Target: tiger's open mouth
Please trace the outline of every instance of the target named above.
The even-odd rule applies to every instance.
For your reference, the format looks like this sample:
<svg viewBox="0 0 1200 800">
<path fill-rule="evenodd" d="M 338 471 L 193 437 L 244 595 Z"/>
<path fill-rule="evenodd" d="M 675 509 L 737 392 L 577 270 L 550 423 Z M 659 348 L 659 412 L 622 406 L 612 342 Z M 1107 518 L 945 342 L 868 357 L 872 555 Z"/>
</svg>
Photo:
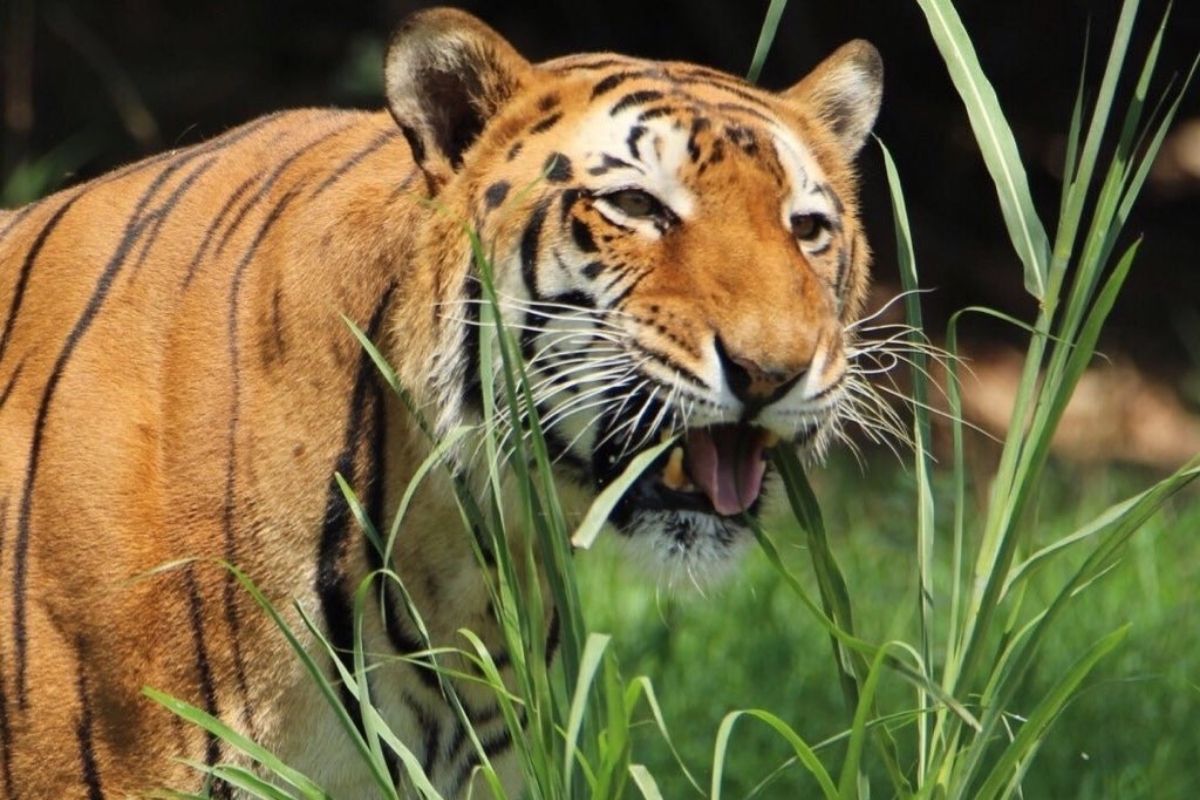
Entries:
<svg viewBox="0 0 1200 800">
<path fill-rule="evenodd" d="M 663 469 L 656 477 L 664 491 L 690 498 L 692 502 L 707 500 L 713 512 L 724 517 L 745 513 L 758 500 L 766 467 L 765 449 L 777 443 L 779 437 L 763 429 L 752 426 L 727 424 L 689 431 L 682 443 L 670 451 Z"/>
<path fill-rule="evenodd" d="M 687 510 L 723 517 L 734 517 L 755 511 L 762 492 L 763 479 L 767 469 L 766 451 L 780 440 L 778 436 L 758 426 L 739 424 L 722 424 L 689 430 L 676 445 L 657 459 L 627 491 L 616 509 L 617 520 L 635 511 L 654 511 Z"/>
</svg>

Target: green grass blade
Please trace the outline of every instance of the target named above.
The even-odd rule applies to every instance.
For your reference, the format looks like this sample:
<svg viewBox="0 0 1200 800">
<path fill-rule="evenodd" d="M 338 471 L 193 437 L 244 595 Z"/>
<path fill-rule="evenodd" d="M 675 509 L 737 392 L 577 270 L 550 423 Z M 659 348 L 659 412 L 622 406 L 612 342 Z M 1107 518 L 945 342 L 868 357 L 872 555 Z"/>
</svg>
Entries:
<svg viewBox="0 0 1200 800">
<path fill-rule="evenodd" d="M 851 603 L 845 580 L 829 546 L 823 520 L 817 500 L 805 476 L 803 468 L 795 452 L 790 447 L 777 447 L 772 452 L 772 458 L 782 478 L 793 513 L 806 533 L 824 613 L 836 628 L 852 636 L 854 630 Z M 833 647 L 844 695 L 849 709 L 854 709 L 858 703 L 858 680 L 854 662 L 848 651 L 843 649 L 841 638 L 834 636 Z"/>
<path fill-rule="evenodd" d="M 984 708 L 983 727 L 977 740 L 987 743 L 997 734 L 1004 710 L 1008 708 L 1024 677 L 1032 667 L 1042 643 L 1071 600 L 1105 573 L 1111 570 L 1133 533 L 1139 530 L 1164 501 L 1196 478 L 1200 462 L 1199 456 L 1176 475 L 1157 483 L 1145 501 L 1134 506 L 1112 526 L 1102 542 L 1092 551 L 1070 579 L 1063 584 L 1048 606 L 1018 632 L 1000 655 L 991 677 L 980 698 L 980 703 Z M 960 786 L 964 788 L 971 782 L 971 776 L 983 765 L 984 747 L 974 747 L 967 755 L 957 772 Z"/>
<path fill-rule="evenodd" d="M 386 766 L 387 762 L 383 752 L 379 728 L 372 710 L 367 659 L 363 637 L 363 624 L 365 616 L 365 601 L 378 574 L 369 574 L 361 580 L 354 594 L 352 618 L 353 636 L 353 650 L 352 657 L 354 672 L 354 685 L 358 688 L 359 717 L 361 724 L 361 732 L 374 762 Z M 387 605 L 380 605 L 381 610 Z"/>
<path fill-rule="evenodd" d="M 267 749 L 203 710 L 146 685 L 142 690 L 144 695 L 163 706 L 181 718 L 213 734 L 226 744 L 255 761 L 301 792 L 306 800 L 320 800 L 330 796 L 314 782 L 282 761 Z"/>
<path fill-rule="evenodd" d="M 840 800 L 838 789 L 811 747 L 780 718 L 764 710 L 752 709 L 732 712 L 724 717 L 719 727 L 714 747 L 712 778 L 710 792 L 710 800 L 720 800 L 725 762 L 729 743 L 734 727 L 738 720 L 745 716 L 760 720 L 772 728 L 791 745 L 798 761 L 818 782 L 825 800 Z"/>
<path fill-rule="evenodd" d="M 868 720 L 865 727 L 869 730 L 882 726 L 899 728 L 912 723 L 916 717 L 929 712 L 931 708 L 924 710 L 905 710 Z M 783 773 L 798 763 L 797 756 L 791 756 L 764 777 L 741 799 L 752 800 L 761 796 L 766 789 L 781 777 Z M 811 750 L 815 753 L 819 753 L 835 745 L 849 740 L 853 732 L 850 728 L 812 745 Z"/>
<path fill-rule="evenodd" d="M 1161 118 L 1150 139 L 1142 150 L 1140 162 L 1129 179 L 1119 205 L 1117 215 L 1122 222 L 1127 219 L 1146 179 L 1164 140 L 1177 116 L 1179 108 L 1193 81 L 1200 63 L 1200 55 L 1193 61 L 1173 101 Z"/>
<path fill-rule="evenodd" d="M 675 439 L 669 439 L 643 451 L 633 458 L 623 472 L 597 495 L 569 541 L 574 547 L 582 549 L 590 548 L 609 518 L 610 514 L 629 487 L 658 457 L 675 443 Z"/>
<path fill-rule="evenodd" d="M 484 311 L 489 313 L 500 358 L 499 362 L 505 402 L 514 423 L 522 419 L 521 409 L 527 409 L 526 428 L 514 438 L 512 452 L 508 462 L 515 476 L 526 533 L 532 532 L 540 545 L 545 576 L 561 620 L 560 657 L 569 683 L 573 683 L 578 673 L 580 656 L 586 632 L 564 517 L 558 500 L 551 462 L 537 413 L 537 405 L 516 343 L 503 323 L 498 300 L 492 278 L 492 267 L 475 232 L 467 229 L 479 271 L 485 303 Z M 539 602 L 536 596 L 526 599 Z"/>
<path fill-rule="evenodd" d="M 1099 327 L 1107 313 L 1107 289 L 1088 310 L 1092 283 L 1098 279 L 1120 226 L 1113 218 L 1130 146 L 1131 125 L 1125 125 L 1125 141 L 1118 142 L 1113 162 L 1096 203 L 1096 209 L 1064 318 L 1057 334 L 1072 344 L 1058 344 L 1042 382 L 1038 374 L 1045 339 L 1035 335 L 1024 367 L 1011 429 L 1025 431 L 1026 403 L 1040 382 L 1039 397 L 1025 435 L 1009 437 L 994 486 L 992 500 L 976 570 L 977 588 L 967 618 L 966 646 L 961 661 L 961 680 L 971 680 L 981 660 L 996 601 L 1015 554 L 1020 530 L 1031 507 L 1049 449 L 1049 441 L 1078 378 L 1091 357 Z M 1117 70 L 1123 61 L 1136 3 L 1131 0 L 1123 7 L 1098 105 L 1084 149 L 1076 182 L 1079 188 L 1073 195 L 1064 226 L 1074 225 L 1080 212 L 1095 162 L 1099 137 L 1105 127 Z M 1052 289 L 1039 316 L 1037 329 L 1049 333 L 1049 315 L 1056 305 L 1064 267 L 1064 227 L 1060 234 L 1050 278 Z M 1130 263 L 1119 262 L 1107 286 L 1118 285 Z M 1143 68 L 1143 80 L 1153 65 L 1151 57 Z M 1085 315 L 1087 319 L 1078 340 L 1074 338 Z"/>
<path fill-rule="evenodd" d="M 872 657 L 876 649 L 867 642 L 840 628 L 821 606 L 812 598 L 783 562 L 778 549 L 765 531 L 758 527 L 756 533 L 760 546 L 769 562 L 830 636 L 850 649 Z M 842 661 L 838 662 L 840 668 Z"/>
<path fill-rule="evenodd" d="M 252 772 L 235 766 L 218 764 L 207 770 L 212 776 L 247 794 L 251 797 L 258 798 L 262 800 L 294 800 L 294 796 L 281 790 L 260 778 Z"/>
<path fill-rule="evenodd" d="M 861 658 L 873 658 L 877 651 L 876 647 L 839 627 L 810 595 L 782 561 L 777 548 L 761 526 L 755 526 L 755 534 L 765 557 L 779 575 L 827 633 L 847 650 L 856 654 Z M 890 657 L 887 662 L 890 667 L 909 682 L 934 696 L 972 729 L 978 729 L 980 724 L 964 706 L 927 678 L 921 670 L 912 668 Z M 835 659 L 838 666 L 848 662 Z M 849 674 L 849 680 L 856 680 L 853 674 Z M 857 689 L 853 695 L 857 704 Z"/>
<path fill-rule="evenodd" d="M 1055 391 L 1043 399 L 1031 430 L 1032 445 L 1028 448 L 1022 468 L 1026 477 L 1019 485 L 1015 500 L 1018 506 L 1025 506 L 1025 498 L 1037 488 L 1037 476 L 1048 455 L 1052 436 L 1080 378 L 1092 359 L 1103 326 L 1128 275 L 1140 246 L 1139 239 L 1130 246 L 1114 268 L 1088 313 L 1073 348 L 1067 349 L 1061 345 L 1065 363 L 1055 383 Z M 990 577 L 988 591 L 993 599 L 998 597 L 1003 576 L 998 574 Z M 1011 560 L 1004 562 L 1003 574 L 1007 574 Z"/>
<path fill-rule="evenodd" d="M 560 774 L 554 766 L 561 758 L 553 754 L 562 747 L 553 731 L 563 715 L 566 703 L 555 698 L 561 690 L 551 686 L 544 656 L 545 637 L 541 627 L 545 607 L 538 575 L 545 575 L 561 624 L 560 662 L 569 680 L 578 673 L 580 640 L 585 634 L 565 528 L 550 474 L 550 464 L 525 375 L 514 344 L 503 323 L 491 277 L 491 266 L 475 233 L 469 231 L 486 303 L 481 310 L 480 374 L 496 376 L 496 387 L 491 380 L 483 381 L 485 400 L 485 440 L 495 522 L 492 539 L 498 576 L 498 591 L 493 591 L 493 600 L 522 694 L 530 701 L 527 730 L 505 718 L 519 749 L 527 783 L 534 794 L 557 798 L 569 789 L 573 777 Z M 526 535 L 522 539 L 526 569 L 519 570 L 504 529 L 504 482 L 500 475 L 502 451 L 517 490 L 519 515 Z M 514 435 L 503 444 L 495 440 L 496 423 L 503 407 L 514 424 Z M 521 428 L 522 401 L 529 410 L 528 425 Z M 533 554 L 534 541 L 541 548 L 541 558 Z"/>
<path fill-rule="evenodd" d="M 930 421 L 927 360 L 919 348 L 911 355 L 914 466 L 917 488 L 917 534 L 918 610 L 920 623 L 921 659 L 926 666 L 934 663 L 933 643 L 934 631 L 934 588 L 932 582 L 935 533 L 935 513 L 930 479 L 931 457 L 928 450 L 932 445 Z M 914 329 L 910 336 L 918 345 L 923 327 L 916 262 L 906 204 L 899 176 L 893 157 L 884 143 L 877 139 L 883 157 L 892 204 L 897 247 L 897 256 L 902 288 L 905 292 L 906 323 Z M 921 715 L 918 719 L 918 776 L 925 776 L 929 742 L 927 717 Z M 923 708 L 926 704 L 924 693 L 919 691 L 917 705 Z"/>
<path fill-rule="evenodd" d="M 594 796 L 595 800 L 619 800 L 624 797 L 630 776 L 629 767 L 632 749 L 630 718 L 623 696 L 623 683 L 614 653 L 609 651 L 604 654 L 603 698 L 606 714 L 604 727 L 600 733 L 600 763 L 597 772 L 597 791 Z"/>
<path fill-rule="evenodd" d="M 1083 343 L 1090 337 L 1086 328 L 1098 318 L 1102 322 L 1107 310 L 1097 316 L 1097 308 L 1114 299 L 1101 297 L 1093 306 L 1092 299 L 1124 223 L 1128 207 L 1142 184 L 1130 185 L 1131 164 L 1139 140 L 1138 129 L 1168 18 L 1164 15 L 1145 58 L 1114 149 L 1112 159 L 1096 199 L 1092 218 L 1058 333 L 1064 340 L 1074 343 L 1072 347 L 1057 346 L 1044 377 L 1045 390 L 1041 394 L 1030 429 L 1030 439 L 1035 445 L 1026 452 L 1017 473 L 1026 487 L 1036 485 L 1048 448 L 1048 441 L 1094 347 Z M 1111 94 L 1126 51 L 1136 3 L 1130 1 L 1123 9 L 1104 81 Z M 1099 137 L 1108 121 L 1094 116 L 1084 159 L 1095 158 L 1095 138 Z M 1076 225 L 1087 186 L 1077 188 L 1064 228 Z M 1090 178 L 1093 163 L 1081 164 L 1081 174 Z M 1025 492 L 1021 491 L 1014 500 L 1015 507 L 1022 507 Z M 1154 152 L 1148 149 L 1143 155 L 1143 164 L 1154 158 Z M 1074 340 L 1082 324 L 1085 328 L 1081 341 Z M 1106 115 L 1111 96 L 1102 101 Z"/>
<path fill-rule="evenodd" d="M 949 413 L 952 425 L 954 505 L 954 520 L 951 563 L 949 614 L 946 636 L 942 687 L 948 689 L 952 686 L 955 677 L 952 673 L 957 662 L 960 643 L 958 636 L 962 597 L 961 592 L 965 534 L 967 496 L 966 489 L 966 464 L 962 412 L 962 385 L 959 370 L 958 345 L 958 322 L 964 312 L 960 311 L 952 315 L 947 326 L 945 346 L 950 355 L 947 371 L 947 396 Z"/>
<path fill-rule="evenodd" d="M 485 302 L 481 310 L 480 375 L 495 375 L 502 405 L 491 392 L 491 380 L 484 380 L 487 445 L 496 531 L 492 535 L 500 585 L 494 603 L 523 693 L 532 701 L 529 733 L 511 726 L 515 740 L 528 738 L 532 746 L 523 749 L 522 764 L 533 793 L 557 798 L 575 778 L 559 775 L 555 767 L 562 744 L 551 733 L 556 725 L 565 725 L 565 692 L 550 683 L 544 655 L 545 638 L 541 628 L 545 607 L 538 575 L 544 576 L 560 622 L 559 662 L 569 685 L 577 679 L 585 631 L 564 517 L 559 506 L 550 461 L 529 384 L 516 344 L 505 328 L 492 279 L 491 264 L 475 231 L 468 231 Z M 501 491 L 498 452 L 507 454 L 507 465 L 517 491 L 517 510 L 525 535 L 522 539 L 526 569 L 518 570 L 503 530 L 506 501 Z M 507 409 L 515 434 L 501 446 L 492 439 L 499 408 Z M 541 555 L 534 555 L 535 542 Z"/>
<path fill-rule="evenodd" d="M 1080 141 L 1082 132 L 1082 121 L 1090 38 L 1089 34 L 1085 39 L 1080 69 L 1079 82 L 1068 128 L 1067 142 L 1064 161 L 1059 216 L 1059 220 L 1066 219 L 1069 201 L 1071 197 L 1071 189 L 1078 165 Z"/>
<path fill-rule="evenodd" d="M 339 485 L 351 514 L 367 539 L 375 544 L 381 541 L 378 532 L 352 487 L 351 487 L 337 475 Z M 407 590 L 397 574 L 384 561 L 384 567 L 374 572 L 369 578 L 379 575 L 394 581 L 401 593 L 407 612 L 417 627 L 422 641 L 428 649 L 432 647 L 431 641 L 421 615 L 415 607 Z M 309 626 L 316 635 L 320 635 L 315 626 Z M 443 693 L 449 695 L 449 688 L 443 685 Z M 379 591 L 386 592 L 385 586 L 381 586 Z M 382 609 L 387 604 L 381 604 Z"/>
<path fill-rule="evenodd" d="M 1045 295 L 1049 255 L 1049 240 L 1033 204 L 1026 173 L 1018 152 L 1015 139 L 1003 113 L 994 89 L 982 70 L 972 43 L 952 3 L 948 0 L 918 0 L 954 84 L 965 106 L 982 155 L 995 184 L 1002 213 L 1015 249 L 1024 266 L 1026 289 L 1040 301 Z"/>
<path fill-rule="evenodd" d="M 477 666 L 481 669 L 487 682 L 493 687 L 506 726 L 514 737 L 514 744 L 519 748 L 526 748 L 528 743 L 520 740 L 524 729 L 512 698 L 504 689 L 505 684 L 488 649 L 482 641 L 472 630 L 460 629 L 459 633 L 467 639 L 475 650 Z M 475 735 L 472 727 L 471 732 L 472 741 L 475 746 L 481 769 L 495 798 L 505 798 L 505 793 L 493 766 L 481 741 Z M 464 724 L 471 725 L 467 719 Z"/>
<path fill-rule="evenodd" d="M 1100 86 L 1081 153 L 1076 163 L 1069 164 L 1071 180 L 1066 186 L 1059 227 L 1054 247 L 1051 282 L 1057 284 L 1070 259 L 1088 191 L 1098 159 L 1101 142 L 1110 117 L 1113 100 L 1122 69 L 1138 7 L 1138 0 L 1128 0 L 1122 6 Z"/>
<path fill-rule="evenodd" d="M 626 713 L 631 718 L 639 697 L 644 696 L 650 709 L 659 733 L 669 750 L 677 767 L 681 770 L 686 779 L 699 795 L 704 796 L 704 791 L 684 762 L 670 734 L 660 705 L 650 680 L 643 675 L 631 680 L 627 686 L 625 695 Z"/>
<path fill-rule="evenodd" d="M 284 636 L 292 650 L 301 660 L 306 670 L 335 714 L 340 725 L 350 738 L 364 764 L 368 766 L 375 783 L 386 797 L 398 800 L 398 796 L 384 765 L 373 760 L 366 743 L 349 713 L 342 703 L 337 690 L 330 683 L 324 671 L 280 614 L 253 581 L 235 566 L 226 564 L 226 568 L 232 573 L 243 589 L 249 593 L 257 604 L 271 619 Z M 340 663 L 332 648 L 326 643 L 328 651 L 335 663 Z"/>
<path fill-rule="evenodd" d="M 181 792 L 179 791 L 158 789 L 147 792 L 144 796 L 150 800 L 211 800 L 207 787 L 202 787 L 201 794 Z M 204 765 L 205 770 L 207 771 L 207 765 Z"/>
<path fill-rule="evenodd" d="M 747 73 L 747 80 L 752 83 L 757 83 L 777 32 L 780 19 L 787 4 L 787 0 L 771 0 L 762 25 L 750 66 Z"/>
<path fill-rule="evenodd" d="M 1031 752 L 1041 741 L 1050 726 L 1070 700 L 1079 685 L 1092 670 L 1098 661 L 1118 646 L 1128 633 L 1130 626 L 1126 625 L 1093 644 L 1051 688 L 1028 716 L 1014 739 L 1004 750 L 979 789 L 972 797 L 976 800 L 990 800 L 995 797 L 1005 788 L 1018 764 L 1029 756 Z"/>
<path fill-rule="evenodd" d="M 357 324 L 354 320 L 343 314 L 341 316 L 344 323 L 374 364 L 387 385 L 395 391 L 403 391 L 396 373 L 386 359 L 367 335 Z"/>
<path fill-rule="evenodd" d="M 484 443 L 486 452 L 489 484 L 493 499 L 503 497 L 501 470 L 502 466 L 500 452 L 502 445 L 496 434 L 499 417 L 495 380 L 480 380 L 484 414 Z M 478 374 L 482 376 L 495 375 L 494 351 L 496 347 L 496 321 L 499 317 L 499 310 L 489 303 L 480 309 Z M 496 527 L 501 534 L 505 534 L 503 514 L 499 517 Z M 509 412 L 511 418 L 515 418 L 518 412 L 512 408 Z"/>
<path fill-rule="evenodd" d="M 353 489 L 341 474 L 335 472 L 334 477 L 338 487 L 363 533 L 377 553 L 384 554 L 384 544 L 373 524 L 367 517 L 366 512 L 358 501 Z"/>
<path fill-rule="evenodd" d="M 629 774 L 645 800 L 663 800 L 663 796 L 656 782 L 651 774 L 644 765 L 634 763 L 629 765 Z"/>
<path fill-rule="evenodd" d="M 1033 553 L 1012 570 L 1005 583 L 1002 596 L 1007 595 L 1014 585 L 1029 578 L 1036 570 L 1051 558 L 1084 541 L 1103 535 L 1131 515 L 1142 515 L 1145 511 L 1155 509 L 1166 499 L 1162 496 L 1164 486 L 1172 490 L 1200 476 L 1200 466 L 1186 467 L 1152 487 L 1132 497 L 1113 505 L 1084 525 L 1067 535 Z"/>
<path fill-rule="evenodd" d="M 400 384 L 397 374 L 380 351 L 363 330 L 351 319 L 343 314 L 342 320 L 371 360 L 386 383 L 401 400 L 424 435 L 431 440 L 434 438 L 433 428 L 426 418 L 408 390 Z"/>
<path fill-rule="evenodd" d="M 855 711 L 845 759 L 838 786 L 839 794 L 842 800 L 855 800 L 858 796 L 858 785 L 862 778 L 861 767 L 861 759 L 867 733 L 870 713 L 873 709 L 875 696 L 890 650 L 901 649 L 911 652 L 909 646 L 898 642 L 888 642 L 880 647 L 863 682 L 858 705 Z"/>
<path fill-rule="evenodd" d="M 447 456 L 473 428 L 466 426 L 459 426 L 451 431 L 436 445 L 413 473 L 398 504 L 382 553 L 384 565 L 390 566 L 396 540 L 413 498 L 430 471 L 435 467 L 445 462 Z"/>
<path fill-rule="evenodd" d="M 863 648 L 855 646 L 852 606 L 846 582 L 829 544 L 818 502 L 806 478 L 801 464 L 794 450 L 788 447 L 777 447 L 772 450 L 772 458 L 783 479 L 786 493 L 793 512 L 805 531 L 824 612 L 832 622 L 829 629 L 842 692 L 848 708 L 852 711 L 858 706 L 861 675 L 866 669 L 865 658 L 874 657 L 876 648 L 869 646 Z M 878 729 L 875 737 L 885 766 L 896 789 L 903 794 L 910 790 L 900 766 L 897 744 L 886 729 Z M 768 553 L 776 567 L 790 578 L 776 554 Z M 934 684 L 922 675 L 917 681 L 922 688 L 931 688 Z M 770 540 L 755 527 L 761 545 Z M 799 584 L 792 578 L 789 582 L 797 589 Z M 898 670 L 912 674 L 897 664 Z"/>
<path fill-rule="evenodd" d="M 573 772 L 573 768 L 588 698 L 592 684 L 605 652 L 611 640 L 611 636 L 592 633 L 586 640 L 582 656 L 579 672 L 569 713 L 563 764 L 563 776 L 570 776 Z"/>
<path fill-rule="evenodd" d="M 1074 282 L 1069 295 L 1066 313 L 1059 327 L 1059 335 L 1069 341 L 1073 339 L 1125 222 L 1121 201 L 1123 194 L 1131 202 L 1141 188 L 1140 182 L 1135 187 L 1130 185 L 1131 166 L 1140 137 L 1138 131 L 1165 30 L 1168 15 L 1164 15 L 1144 60 L 1132 97 L 1128 103 L 1111 161 L 1098 195 Z M 1059 394 L 1057 387 L 1066 353 L 1060 349 L 1047 372 L 1046 381 L 1051 390 L 1044 394 L 1051 397 Z M 1155 153 L 1149 150 L 1144 153 L 1143 161 L 1152 160 Z M 1084 165 L 1084 170 L 1090 174 L 1090 165 Z M 1072 206 L 1072 214 L 1081 209 Z"/>
</svg>

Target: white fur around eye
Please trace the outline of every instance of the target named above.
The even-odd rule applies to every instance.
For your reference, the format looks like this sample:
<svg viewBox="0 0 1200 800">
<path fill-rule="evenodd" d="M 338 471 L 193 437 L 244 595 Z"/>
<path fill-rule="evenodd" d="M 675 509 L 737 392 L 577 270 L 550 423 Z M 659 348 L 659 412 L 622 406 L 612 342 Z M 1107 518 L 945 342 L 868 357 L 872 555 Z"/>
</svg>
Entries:
<svg viewBox="0 0 1200 800">
<path fill-rule="evenodd" d="M 630 161 L 636 169 L 601 177 L 587 187 L 597 195 L 615 191 L 628 184 L 631 172 L 637 172 L 637 185 L 628 187 L 648 191 L 682 221 L 691 219 L 697 204 L 696 199 L 680 178 L 689 163 L 687 147 L 687 130 L 675 130 L 670 122 L 661 118 L 640 123 L 647 131 L 642 140 L 639 159 L 631 158 L 626 141 L 639 108 L 635 106 L 613 117 L 604 106 L 581 121 L 576 138 L 567 149 L 568 154 L 589 166 L 600 164 L 605 152 Z M 608 217 L 625 225 L 625 220 Z"/>
<path fill-rule="evenodd" d="M 796 238 L 798 243 L 805 252 L 822 251 L 831 241 L 831 229 L 837 228 L 841 221 L 833 200 L 827 193 L 832 190 L 829 186 L 827 177 L 810 150 L 791 132 L 779 127 L 773 130 L 773 143 L 791 185 L 791 191 L 781 210 L 782 223 L 786 229 L 792 230 L 792 219 L 797 216 L 816 215 L 824 218 L 829 224 L 818 239 L 808 242 Z"/>
</svg>

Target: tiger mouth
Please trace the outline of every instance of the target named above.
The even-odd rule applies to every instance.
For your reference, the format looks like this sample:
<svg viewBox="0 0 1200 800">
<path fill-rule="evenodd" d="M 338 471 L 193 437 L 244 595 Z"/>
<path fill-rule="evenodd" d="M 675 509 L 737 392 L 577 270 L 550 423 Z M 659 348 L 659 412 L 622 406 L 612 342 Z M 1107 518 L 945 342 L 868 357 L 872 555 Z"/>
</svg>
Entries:
<svg viewBox="0 0 1200 800">
<path fill-rule="evenodd" d="M 761 427 L 743 424 L 721 424 L 688 430 L 678 443 L 656 459 L 626 492 L 617 510 L 620 517 L 633 511 L 693 511 L 726 518 L 755 513 L 762 493 L 763 480 L 767 470 L 767 450 L 780 442 L 777 435 Z"/>
</svg>

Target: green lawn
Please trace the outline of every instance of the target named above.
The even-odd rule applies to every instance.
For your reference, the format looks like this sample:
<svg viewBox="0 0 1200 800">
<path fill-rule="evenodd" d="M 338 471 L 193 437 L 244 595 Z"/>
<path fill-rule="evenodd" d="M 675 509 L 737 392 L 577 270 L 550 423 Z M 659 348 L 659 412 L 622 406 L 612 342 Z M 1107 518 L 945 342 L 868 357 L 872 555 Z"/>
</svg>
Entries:
<svg viewBox="0 0 1200 800">
<path fill-rule="evenodd" d="M 1200 787 L 1200 624 L 1196 598 L 1200 575 L 1200 491 L 1182 493 L 1136 535 L 1124 561 L 1076 600 L 1043 650 L 1042 659 L 1016 708 L 1025 709 L 1094 640 L 1128 622 L 1133 626 L 1127 639 L 1089 678 L 1082 693 L 1056 723 L 1025 779 L 1026 798 L 1192 798 Z M 730 578 L 701 595 L 686 587 L 661 588 L 621 557 L 619 544 L 611 543 L 577 559 L 593 630 L 613 633 L 625 678 L 645 674 L 652 679 L 677 747 L 707 793 L 715 732 L 724 714 L 740 708 L 764 708 L 781 716 L 811 745 L 848 728 L 849 720 L 833 668 L 828 638 L 755 546 Z M 912 476 L 889 459 L 880 457 L 862 469 L 843 456 L 812 475 L 832 541 L 854 598 L 857 629 L 869 640 L 879 642 L 894 637 L 916 642 L 916 567 Z M 1155 476 L 1127 469 L 1087 471 L 1059 464 L 1044 483 L 1035 546 L 1068 533 L 1108 505 L 1150 484 Z M 744 718 L 733 737 L 723 797 L 741 798 L 790 755 L 789 747 L 762 724 Z M 668 799 L 695 796 L 652 726 L 646 725 L 633 756 L 651 769 Z M 1054 560 L 1031 586 L 1024 608 L 1044 608 L 1077 559 Z M 794 767 L 759 795 L 768 798 L 808 797 L 815 784 Z M 777 530 L 776 542 L 789 553 L 794 572 L 816 586 L 799 531 Z M 914 693 L 892 675 L 884 709 L 911 708 Z M 936 564 L 949 564 L 949 535 L 940 529 Z M 841 753 L 826 753 L 825 764 L 840 764 Z M 914 737 L 896 734 L 902 743 Z"/>
</svg>

